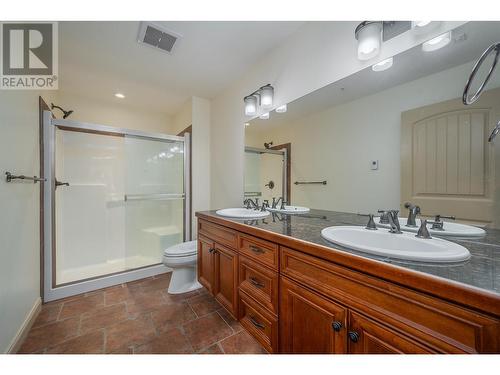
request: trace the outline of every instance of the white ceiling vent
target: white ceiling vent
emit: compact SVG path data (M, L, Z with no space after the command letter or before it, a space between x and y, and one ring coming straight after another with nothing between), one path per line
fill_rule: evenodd
M161 27L156 24L149 22L141 22L139 32L138 42L155 48L160 50L164 52L171 53L174 46L178 39L182 38L180 35L165 29Z

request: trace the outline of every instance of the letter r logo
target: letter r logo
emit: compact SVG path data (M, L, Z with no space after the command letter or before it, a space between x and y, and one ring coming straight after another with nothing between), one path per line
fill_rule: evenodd
M28 24L18 23L4 23L2 26L2 57L3 75L53 75L53 36L51 23L32 23Z

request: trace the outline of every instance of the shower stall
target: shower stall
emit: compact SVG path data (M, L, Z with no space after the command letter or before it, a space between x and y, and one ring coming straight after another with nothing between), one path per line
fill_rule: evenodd
M44 175L46 182L44 188L43 220L44 256L44 300L49 301L165 272L162 262L163 251L169 246L190 240L189 174L189 133L182 137L131 130L67 120L53 119L51 112L45 111L43 125Z

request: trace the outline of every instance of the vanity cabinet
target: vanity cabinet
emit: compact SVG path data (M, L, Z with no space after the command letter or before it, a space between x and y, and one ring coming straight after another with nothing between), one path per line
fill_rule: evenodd
M251 334L271 353L500 353L500 299L493 295L405 270L324 247L219 218L197 213L199 218L198 263L198 279L239 322ZM435 291L429 292L429 284Z
M314 354L329 353L346 353L346 347L347 309L313 292L282 276L280 283L281 295L280 328L280 344L281 352L286 353Z
M236 252L216 243L214 247L213 258L214 256L214 274L213 293L216 299L230 312L235 316L237 315L238 293L238 256Z
M209 239L200 236L198 239L197 264L197 269L198 281L211 293L213 292L214 274L214 261L212 252L214 248L215 243Z
M348 344L348 353L353 354L430 354L435 352L405 336L358 313L350 311L349 316L349 322L347 330Z
M198 253L197 257L198 263L197 267L198 279L201 284L216 298L219 303L235 317L237 317L238 311L238 253L236 249L237 240L237 236L235 232L224 228L207 223L199 226Z

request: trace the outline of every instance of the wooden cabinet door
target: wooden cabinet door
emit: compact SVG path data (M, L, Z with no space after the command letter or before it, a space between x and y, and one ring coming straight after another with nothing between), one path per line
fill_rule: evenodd
M285 353L345 353L346 347L346 309L342 306L335 303L281 276L280 281L280 352Z
M349 316L348 343L348 352L354 354L401 354L405 353L422 354L428 354L433 352L419 343L406 336L396 332L391 329L380 324L362 315L350 311Z
M215 245L212 241L199 236L198 241L197 266L198 280L203 286L207 288L210 293L213 293L214 271L213 253Z
M238 258L237 253L216 243L214 254L215 274L213 286L214 287L213 292L217 300L235 317L237 316L238 290Z

